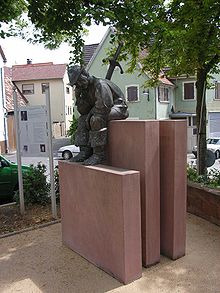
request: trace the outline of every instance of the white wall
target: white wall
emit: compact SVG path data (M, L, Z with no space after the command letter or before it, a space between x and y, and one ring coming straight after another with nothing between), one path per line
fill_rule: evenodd
M5 112L4 108L5 104L4 100L5 96L4 85L4 71L3 66L4 64L0 54L0 142L4 141L5 139L5 134L6 131L5 127L5 123L4 112Z
M22 93L22 84L34 84L34 94L25 95L28 101L30 106L41 105L45 105L46 103L45 96L42 92L42 83L49 83L50 90L51 108L51 118L53 123L57 122L60 123L64 122L66 130L69 128L70 122L72 118L73 109L73 92L72 87L67 85L69 81L67 73L65 73L64 79L37 80L31 81L22 81L16 82L16 84ZM66 87L68 86L71 93L67 94L66 91ZM71 111L69 108L69 115L68 113L68 109L67 107L71 107Z

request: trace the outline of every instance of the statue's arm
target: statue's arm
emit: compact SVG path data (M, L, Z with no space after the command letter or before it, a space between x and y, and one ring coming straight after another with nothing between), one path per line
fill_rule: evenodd
M96 112L100 112L98 113L103 114L110 112L111 109L113 105L113 96L111 91L108 85L104 83L99 83L96 87L95 94L96 102L94 107Z

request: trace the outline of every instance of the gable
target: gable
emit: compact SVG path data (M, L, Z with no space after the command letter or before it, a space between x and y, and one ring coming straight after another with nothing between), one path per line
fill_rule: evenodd
M14 86L12 82L12 69L8 67L4 67L4 83L5 89L6 107L7 111L10 112L14 111L13 92L13 88ZM26 106L28 102L26 98L18 91L17 94L18 106Z
M95 53L96 50L99 45L99 43L95 43L97 44L84 45L83 52L83 57L84 65L87 66L87 65L92 58Z

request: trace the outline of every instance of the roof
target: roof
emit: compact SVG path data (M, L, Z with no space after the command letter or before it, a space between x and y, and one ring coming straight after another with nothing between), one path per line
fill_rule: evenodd
M4 78L5 90L6 104L6 108L8 112L14 111L13 94L13 89L14 85L13 85L11 77L12 77L12 68L6 67L4 67ZM21 93L17 92L18 107L19 106L26 106L28 102L27 100Z
M175 119L179 119L193 116L197 116L196 115L195 113L183 112L180 111L172 113L168 116L170 116L170 118Z
M2 57L4 63L8 62L7 61L6 57L5 56L4 52L0 44L0 54Z
M174 87L176 86L167 78L163 75L159 77L160 84L161 82L162 84Z
M84 65L86 66L89 62L94 54L96 50L99 45L99 43L94 44L84 45L83 52L83 57Z
M92 64L96 57L97 55L98 57L99 51L100 51L108 36L110 34L114 33L114 29L112 27L108 27L108 28L100 43L98 45L86 66L87 70L89 70Z
M49 62L47 63L26 64L24 65L13 65L12 68L12 80L15 81L25 81L36 80L57 79L63 79L66 69L66 64L53 64L53 62Z

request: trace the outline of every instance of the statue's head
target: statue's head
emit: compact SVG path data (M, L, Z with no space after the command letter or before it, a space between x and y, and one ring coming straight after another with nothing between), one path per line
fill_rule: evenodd
M86 79L90 76L89 75L85 69L84 68L84 67L77 65L72 66L68 67L68 74L71 87L72 86L76 85L78 81L79 82L82 79Z

